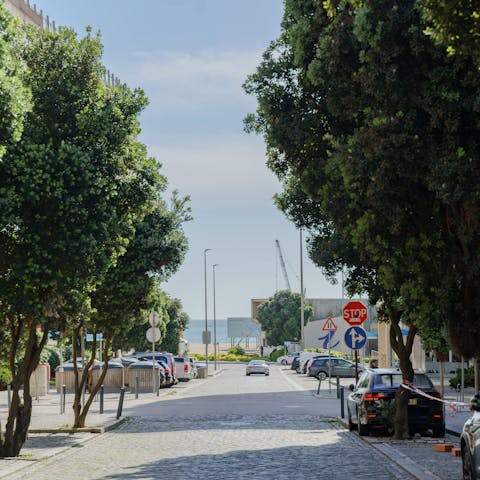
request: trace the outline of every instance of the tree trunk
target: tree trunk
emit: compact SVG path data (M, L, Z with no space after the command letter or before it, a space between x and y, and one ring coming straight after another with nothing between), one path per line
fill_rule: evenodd
M96 337L94 334L94 341L92 347L92 356L82 373L82 381L79 385L79 389L77 392L77 382L75 386L76 390L75 392L74 413L74 428L83 428L86 424L86 420L90 407L102 384L106 375L108 366L108 353L111 342L111 335L106 337L103 352L103 357L105 361L103 366L101 375L95 385L90 385L88 398L82 408L80 401L83 387L91 376L91 367L94 363L96 352ZM80 385L82 386L80 390Z
M403 378L403 383L408 384L413 383L414 374L413 367L410 360L410 356L413 348L413 343L417 330L414 324L410 326L405 342L400 327L400 312L396 311L391 313L390 340L392 348L398 356L400 363L400 367ZM395 398L394 433L394 438L402 440L409 438L408 417L408 403L409 391L400 386L396 393Z
M38 366L41 351L47 340L47 333L45 330L40 341L38 341L36 329L36 322L30 320L28 326L28 335L22 367L17 372L13 361L10 365L13 377L12 382L12 400L7 420L5 436L0 443L0 457L14 457L18 456L26 440L31 419L32 405L32 399L30 393L30 378L34 369ZM21 336L14 336L14 341L11 347L12 351L16 351L18 347L18 340ZM20 397L20 390L23 384L23 398Z

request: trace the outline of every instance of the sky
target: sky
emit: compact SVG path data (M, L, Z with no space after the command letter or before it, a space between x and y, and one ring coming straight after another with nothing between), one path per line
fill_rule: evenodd
M185 312L193 319L205 319L205 286L204 249L211 249L206 255L208 317L213 319L213 264L219 264L215 269L215 318L250 317L250 299L267 298L286 287L275 242L278 238L287 267L287 273L293 291L300 292L300 233L274 206L272 196L282 188L273 173L266 167L265 144L260 136L244 133L243 118L256 109L256 100L243 92L242 85L248 75L253 73L270 41L278 37L283 10L282 0L135 0L36 0L37 7L58 25L70 26L82 37L87 26L101 32L104 49L103 64L130 88L142 88L151 102L140 118L142 132L138 138L162 164L162 172L169 180L168 200L171 190L178 190L181 196L190 196L193 220L183 226L189 241L189 249L182 267L162 287L170 296L181 299ZM306 256L304 247L303 265L306 296L310 298L340 298L341 284L331 285Z

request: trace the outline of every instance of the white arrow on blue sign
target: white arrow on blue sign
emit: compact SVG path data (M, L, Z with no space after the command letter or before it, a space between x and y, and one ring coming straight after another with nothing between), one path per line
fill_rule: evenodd
M356 350L361 349L365 345L367 338L366 331L362 327L356 326L352 326L346 330L344 338L346 345L351 349Z

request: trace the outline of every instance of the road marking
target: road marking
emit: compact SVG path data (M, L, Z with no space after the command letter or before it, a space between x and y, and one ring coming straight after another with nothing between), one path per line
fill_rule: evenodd
M285 373L284 369L280 368L280 371L281 373L287 381L292 386L297 390L302 391L304 390L301 386L296 383Z

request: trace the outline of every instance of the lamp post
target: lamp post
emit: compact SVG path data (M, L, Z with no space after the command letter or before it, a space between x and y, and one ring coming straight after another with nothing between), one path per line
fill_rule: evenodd
M214 337L214 369L216 372L217 366L217 348L216 327L216 299L215 278L215 267L219 266L219 264L213 264L213 268L212 266L213 272L213 315Z
M204 250L204 292L205 296L204 300L205 306L205 342L205 360L207 372L207 376L208 374L208 328L207 305L207 274L206 259L206 255L208 251L212 250L208 248Z
M300 229L300 278L301 300L301 307L300 311L301 315L301 349L303 350L305 347L304 320L304 301L305 301L304 297L305 295L303 281L303 240L302 229Z

